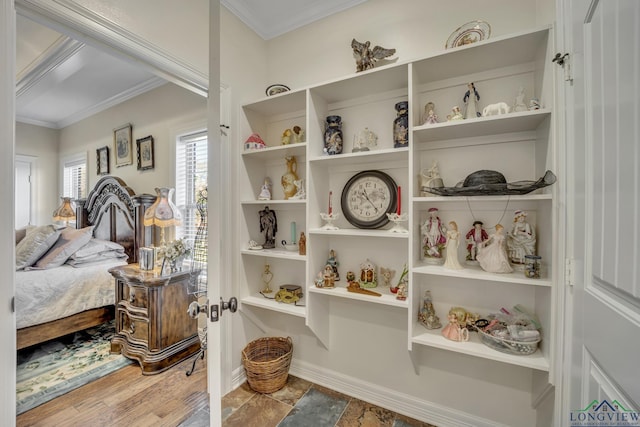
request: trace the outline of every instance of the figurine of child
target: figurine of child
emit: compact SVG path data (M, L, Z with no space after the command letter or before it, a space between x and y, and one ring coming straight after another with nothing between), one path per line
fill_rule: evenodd
M306 141L305 140L305 133L303 129L299 126L297 126L297 125L293 127L293 135L294 143L298 143Z
M262 185L260 193L258 197L258 200L271 200L272 195L271 194L271 189L272 185L270 180L271 179L267 177L264 181L263 185Z
M448 222L449 227L446 232L447 236L446 249L446 258L444 266L449 269L456 270L463 269L463 267L460 263L458 259L458 250L460 234L458 230L457 222L453 221Z
M452 114L448 116L448 120L451 121L459 120L463 120L464 118L459 107L460 106L454 106L452 109Z
M477 103L480 99L480 95L477 91L473 82L472 82L467 85L468 89L463 97L463 101L465 105L465 112L464 117L465 119L474 118L480 117L482 113L478 112Z
M493 273L511 273L513 269L510 264L506 253L505 244L504 228L500 223L495 226L496 232L489 237L489 239L482 243L482 249L477 253L476 258L483 270Z
M335 251L332 248L329 253L329 257L326 263L326 265L330 265L335 276L335 281L340 281L340 275L339 277L338 267L339 263L337 259Z
M469 340L469 333L465 326L466 320L466 310L460 307L452 307L448 314L449 323L442 329L442 335L446 338L453 341L461 342Z
M535 255L535 251L536 237L534 228L528 223L525 220L527 212L520 210L516 210L514 213L513 225L511 231L507 233L507 245L509 257L512 262L518 264L524 264L525 255Z
M483 221L474 221L472 229L468 231L466 235L467 249L467 255L466 259L467 261L475 263L476 261L477 254L482 246L482 243L489 238L488 234L483 227Z
M438 123L438 117L435 113L435 106L433 102L428 102L425 106L425 108L423 118L423 124L434 124Z
M423 236L423 253L427 260L431 259L438 261L442 258L442 250L444 249L446 242L446 229L438 216L438 208L431 208L428 210L429 216L422 226L421 229Z

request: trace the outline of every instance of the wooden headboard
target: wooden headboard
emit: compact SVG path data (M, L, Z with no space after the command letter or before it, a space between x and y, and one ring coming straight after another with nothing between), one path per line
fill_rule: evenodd
M135 195L134 191L120 178L113 176L105 176L98 181L95 186L89 193L86 199L76 200L76 228L82 228L91 225L95 226L93 233L95 238L117 242L124 247L127 254L129 263L137 262L138 251L139 247L144 246L144 231L143 224L144 212L155 200L155 196L147 194Z

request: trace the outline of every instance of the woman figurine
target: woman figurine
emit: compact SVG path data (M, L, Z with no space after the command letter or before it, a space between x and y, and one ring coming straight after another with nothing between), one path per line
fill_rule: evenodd
M518 264L524 264L526 254L527 255L535 255L535 251L536 237L534 228L528 223L525 220L527 212L518 209L514 214L513 226L511 231L507 233L507 245L509 257L512 262Z
M449 323L442 329L442 335L449 340L460 342L469 340L469 333L465 326L466 324L466 317L467 313L466 310L460 307L452 307L448 314Z
M299 255L306 255L306 237L304 233L305 232L301 232L299 237L298 244L299 251Z
M444 265L444 267L455 270L458 270L463 268L458 259L458 254L457 252L459 244L460 232L459 234L457 223L454 221L449 221L449 228L446 233L447 234L446 251L446 259Z
M426 124L434 124L438 123L438 117L435 113L435 106L433 102L429 102L425 105L425 109L423 119L423 125Z
M263 185L262 185L260 193L258 197L258 200L271 200L271 182L269 178L267 176L264 181Z
M476 258L483 270L493 273L511 273L513 270L508 259L505 247L505 237L503 231L504 227L500 224L495 225L496 232L488 238L489 239L482 243L482 248L478 253Z
M465 119L474 118L480 117L481 115L477 108L477 102L481 99L473 83L468 83L468 89L463 97L463 101L465 104L465 112L464 117Z
M446 230L438 216L438 208L431 208L427 211L429 212L429 217L421 227L424 238L423 239L423 255L429 260L440 261L442 257L442 251L445 247L446 239L445 235Z

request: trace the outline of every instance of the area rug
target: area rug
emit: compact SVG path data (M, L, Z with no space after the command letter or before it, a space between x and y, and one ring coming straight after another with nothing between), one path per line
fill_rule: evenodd
M115 371L134 362L118 354L110 354L110 341L115 331L114 322L112 321L95 327L63 337L59 339L18 351L17 360L17 384L16 389L17 413L20 414L90 382Z

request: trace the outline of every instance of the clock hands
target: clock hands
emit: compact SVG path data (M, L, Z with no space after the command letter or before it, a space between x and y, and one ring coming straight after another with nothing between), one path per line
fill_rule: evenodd
M366 199L372 206L374 208L376 213L378 212L378 209L370 199L365 189L364 190L363 188L362 193Z

